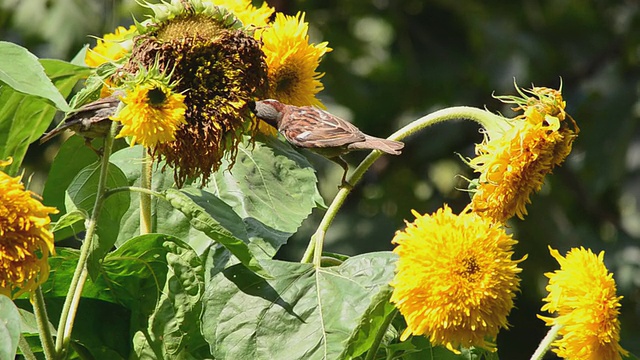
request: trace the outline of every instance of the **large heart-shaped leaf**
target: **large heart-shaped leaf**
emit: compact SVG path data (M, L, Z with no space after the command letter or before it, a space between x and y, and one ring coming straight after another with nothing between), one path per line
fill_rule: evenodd
M262 263L275 279L262 279L241 266L231 266L207 282L202 320L202 331L215 358L244 359L343 359L355 348L352 341L367 342L363 337L367 333L374 337L379 329L362 330L362 325L368 321L367 316L376 313L370 310L379 307L382 299L388 299L391 293L389 283L394 275L396 255L387 252L365 254L350 258L339 266L315 269L311 264L292 263L270 260Z
M244 220L250 238L271 258L275 253L299 227L317 205L324 203L318 191L316 174L309 162L289 145L272 138L264 138L254 144L240 143L235 163L230 171L218 171L212 177L207 189L231 206ZM220 169L226 169L229 161L224 161Z

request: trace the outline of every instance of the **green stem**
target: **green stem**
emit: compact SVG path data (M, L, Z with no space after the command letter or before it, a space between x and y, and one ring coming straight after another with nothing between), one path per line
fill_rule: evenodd
M87 223L85 239L81 247L79 258L69 288L61 313L57 331L56 346L56 354L59 359L64 358L70 339L77 308L86 278L86 265L96 229L99 215L103 204L109 165L109 160L115 135L118 130L118 122L113 122L110 133L104 140L103 154L98 183L95 201L91 216Z
M51 360L56 358L55 346L49 323L45 302L41 287L37 286L32 302L32 303L39 332L39 335L45 356L46 359Z
M152 232L151 205L151 195L145 192L139 194L140 200L140 234L142 235L147 234ZM152 175L152 159L147 150L146 147L142 147L143 151L143 161L141 175L141 187L149 190L151 189Z
M164 197L162 193L151 190L145 188L132 186L124 186L122 187L112 188L105 191L104 196L105 199L112 195L116 194L115 193L127 191L143 193L148 194L151 196L162 198Z
M534 353L531 357L531 360L542 360L542 359L546 353L550 348L553 342L556 338L560 329L562 328L562 325L556 324L551 328L547 334L540 343L538 347Z
M389 314L388 314L380 328L378 330L371 347L369 349L365 358L365 360L371 360L375 359L375 357L386 332L391 323L395 317L398 311L399 310L395 309Z
M36 356L31 349L26 339L22 333L21 332L19 339L18 346L22 354L26 360L37 360Z
M443 109L424 116L414 121L392 134L388 139L399 141L420 131L432 125L449 120L460 119L467 119L478 122L485 128L495 126L496 121L504 121L503 117L491 113L485 110L471 107L461 106ZM326 232L334 219L338 211L344 203L346 198L351 191L352 188L342 187L334 198L317 229L313 236L305 252L301 261L303 263L308 263L312 261L316 267L320 267L322 249ZM361 180L362 176L377 159L384 154L382 151L374 150L364 159L347 179L348 183L354 185Z

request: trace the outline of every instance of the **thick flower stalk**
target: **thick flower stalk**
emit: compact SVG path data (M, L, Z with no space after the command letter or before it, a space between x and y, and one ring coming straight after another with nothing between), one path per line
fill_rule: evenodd
M476 146L476 157L469 161L469 165L480 174L470 207L473 211L503 224L514 215L522 219L527 213L526 206L530 201L530 195L541 189L546 175L552 172L553 168L561 164L571 151L572 143L579 131L574 121L565 111L565 103L562 99L560 91L546 88L534 88L525 93L519 90L522 97L498 97L504 101L516 104L515 111L522 110L522 114L513 119L505 119L500 123L484 125L487 129L485 140Z
M397 245L393 251L399 255L396 275L391 284L394 288L391 299L407 322L407 327L401 336L402 342L412 335L426 335L433 345L443 345L456 353L461 346L467 348L473 346L495 351L495 339L500 329L508 327L506 318L513 306L513 300L520 281L517 275L522 270L516 266L521 260L512 260L513 247L517 242L499 225L474 213L453 214L447 205L431 215L421 215L414 211L416 221L407 224L407 229L396 233L392 243Z
M33 193L25 189L19 177L11 177L0 170L0 294L15 298L26 292L32 292L49 277L49 266L48 261L49 255L54 254L54 246L53 235L49 229L50 219L49 215L58 212L55 208L44 206L39 200L35 199ZM0 161L0 166L7 166L11 161Z
M549 283L546 288L549 295L543 299L546 303L541 309L557 316L549 317L539 316L549 326L560 325L559 334L561 338L553 342L553 351L561 357L567 359L605 359L610 360L621 359L621 355L627 356L627 352L619 345L620 335L620 324L618 319L621 296L616 296L616 285L612 275L604 265L604 251L596 255L586 248L575 248L570 250L565 257L561 256L558 251L550 248L551 255L560 263L560 270L545 274L549 279Z

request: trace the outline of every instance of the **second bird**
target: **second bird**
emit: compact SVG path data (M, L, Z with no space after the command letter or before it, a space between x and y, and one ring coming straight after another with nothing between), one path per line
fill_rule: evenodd
M308 106L300 107L281 103L276 100L269 99L255 102L252 110L258 118L277 128L289 143L295 146L311 150L339 164L345 171L342 178L342 184L345 185L348 165L340 156L353 150L375 149L393 155L399 155L405 143L375 137L365 134L352 124L318 108Z

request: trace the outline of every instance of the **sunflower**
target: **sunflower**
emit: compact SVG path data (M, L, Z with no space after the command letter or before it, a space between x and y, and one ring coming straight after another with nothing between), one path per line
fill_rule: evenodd
M299 13L295 16L287 16L277 12L274 23L261 32L257 32L263 41L262 49L266 57L268 72L269 86L268 97L278 100L284 103L299 106L313 105L323 107L322 103L316 98L316 94L324 88L320 80L324 73L317 72L320 60L324 54L331 51L326 42L315 44L309 44L308 25L304 20L304 14Z
M50 254L54 254L53 234L49 230L50 219L49 214L58 213L55 208L43 206L41 202L34 198L34 194L24 188L19 177L11 177L0 170L0 294L15 298L26 292L30 292L34 290L48 278L49 272L48 258ZM7 166L11 161L0 161L0 166Z
M185 113L185 123L178 126L174 141L157 144L155 154L166 160L167 164L175 169L174 178L179 187L189 179L201 178L203 186L208 182L210 175L220 167L223 157L227 156L233 165L238 146L244 135L254 136L254 128L249 103L256 97L262 97L266 94L267 79L266 64L258 41L254 39L252 30L247 28L227 9L202 0L174 1L155 4L146 4L155 14L149 19L137 26L141 36L136 37L129 62L122 69L123 77L137 73L141 65L148 68L156 65L160 72L171 74L171 78L179 81L173 91L184 95Z
M545 274L549 279L549 283L546 288L549 295L543 299L546 303L541 309L557 316L552 318L540 316L548 326L561 325L559 333L562 337L553 343L553 351L563 358L568 359L591 359L595 360L604 359L610 360L621 359L621 355L627 356L627 352L619 345L620 333L620 324L618 319L621 296L616 296L616 285L612 275L606 268L603 262L604 258L604 251L596 255L589 250L581 247L572 249L567 253L566 257L561 256L557 250L549 248L552 256L560 263L560 270Z
M401 336L402 342L412 335L427 335L433 345L443 345L456 353L460 347L479 347L495 352L494 341L500 329L508 327L506 318L513 306L513 300L520 281L517 274L522 270L516 266L521 260L512 260L513 247L517 242L498 224L471 212L455 215L447 205L431 215L421 215L414 211L416 221L407 224L407 229L396 233L392 243L397 245L393 251L399 255L396 274L391 284L394 288L391 299L407 322L407 327Z
M184 113L185 113L184 95L172 92L171 88L159 81L151 80L135 86L132 90L128 91L122 100L125 105L112 120L121 122L123 126L116 138L131 136L131 147L137 142L148 148L154 148L159 144L175 140L175 134L178 127L185 123Z
M265 2L258 8L253 5L252 1L248 0L212 0L213 4L215 5L224 7L234 14L236 18L242 22L246 26L251 25L257 27L265 27L268 23L275 10L272 8Z
M86 64L91 67L97 67L107 62L111 62L116 61L126 56L131 51L132 43L132 38L136 31L136 27L132 25L128 29L120 25L113 33L105 34L102 39L98 38L96 46L86 52L85 59Z
M504 101L517 104L516 110L523 110L524 113L511 120L505 118L503 124L498 124L487 131L484 141L476 146L476 157L469 161L469 165L480 174L470 207L476 212L500 222L505 222L514 215L522 219L527 214L526 206L530 201L530 195L541 189L546 175L552 172L553 168L561 164L571 151L572 143L579 130L572 118L566 114L560 91L544 88L534 88L528 92L532 97L521 92L522 97L501 97Z

